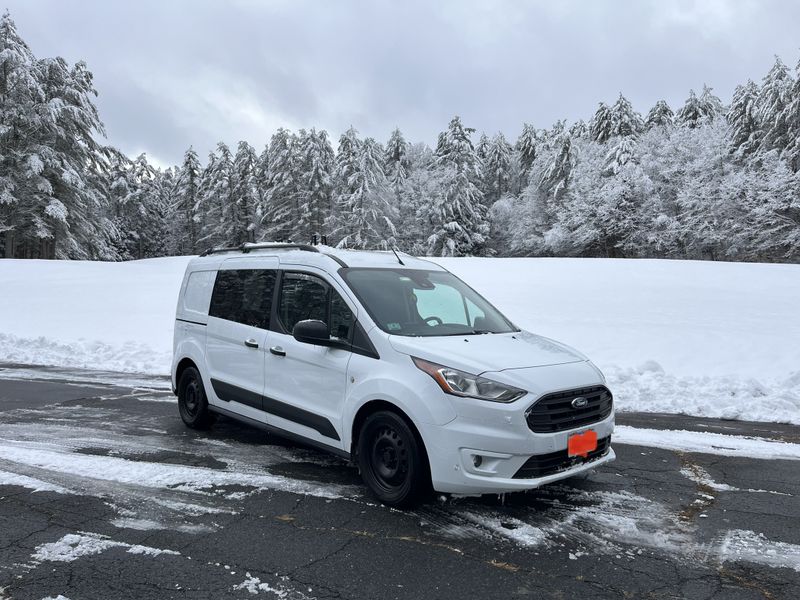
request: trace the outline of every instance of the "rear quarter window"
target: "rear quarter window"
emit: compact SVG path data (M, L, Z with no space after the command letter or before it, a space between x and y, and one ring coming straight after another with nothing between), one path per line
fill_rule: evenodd
M216 271L195 271L190 274L187 283L183 298L182 308L184 312L198 316L207 316L209 307L210 300L215 278Z

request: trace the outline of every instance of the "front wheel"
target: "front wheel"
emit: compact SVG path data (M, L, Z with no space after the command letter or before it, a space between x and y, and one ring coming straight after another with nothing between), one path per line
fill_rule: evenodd
M363 480L374 495L385 504L396 507L409 507L420 501L430 491L430 478L428 462L421 442L403 418L393 412L381 411L368 416L361 429L358 442L358 463Z
M184 423L189 427L195 429L206 429L213 423L214 417L209 410L207 399L199 371L193 367L188 367L183 372L178 383L178 402L180 415Z

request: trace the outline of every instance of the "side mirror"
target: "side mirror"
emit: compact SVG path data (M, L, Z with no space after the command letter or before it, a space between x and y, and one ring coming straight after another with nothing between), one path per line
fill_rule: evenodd
M292 332L293 338L300 342L324 346L331 346L336 345L336 341L331 339L326 323L319 320L310 319L297 322L294 326Z

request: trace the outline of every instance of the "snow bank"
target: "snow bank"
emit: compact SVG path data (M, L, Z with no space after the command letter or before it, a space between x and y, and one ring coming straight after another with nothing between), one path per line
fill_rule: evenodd
M573 345L591 357L606 372L620 409L800 424L800 266L688 261L587 259L437 259L484 294L521 327ZM120 263L0 260L0 361L161 374L169 371L174 308L187 256Z

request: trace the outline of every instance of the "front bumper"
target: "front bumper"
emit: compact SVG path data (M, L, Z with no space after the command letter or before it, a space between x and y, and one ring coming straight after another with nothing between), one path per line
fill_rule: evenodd
M614 428L614 412L601 421L570 430L551 433L533 433L523 419L511 418L490 422L459 417L444 426L429 426L423 433L430 463L433 487L436 491L464 495L521 491L535 488L588 471L615 459L615 454L610 445L610 438ZM609 446L605 453L579 464L571 465L566 460L563 468L540 477L520 478L517 474L531 457L566 452L569 436L592 429L600 440L609 437Z

